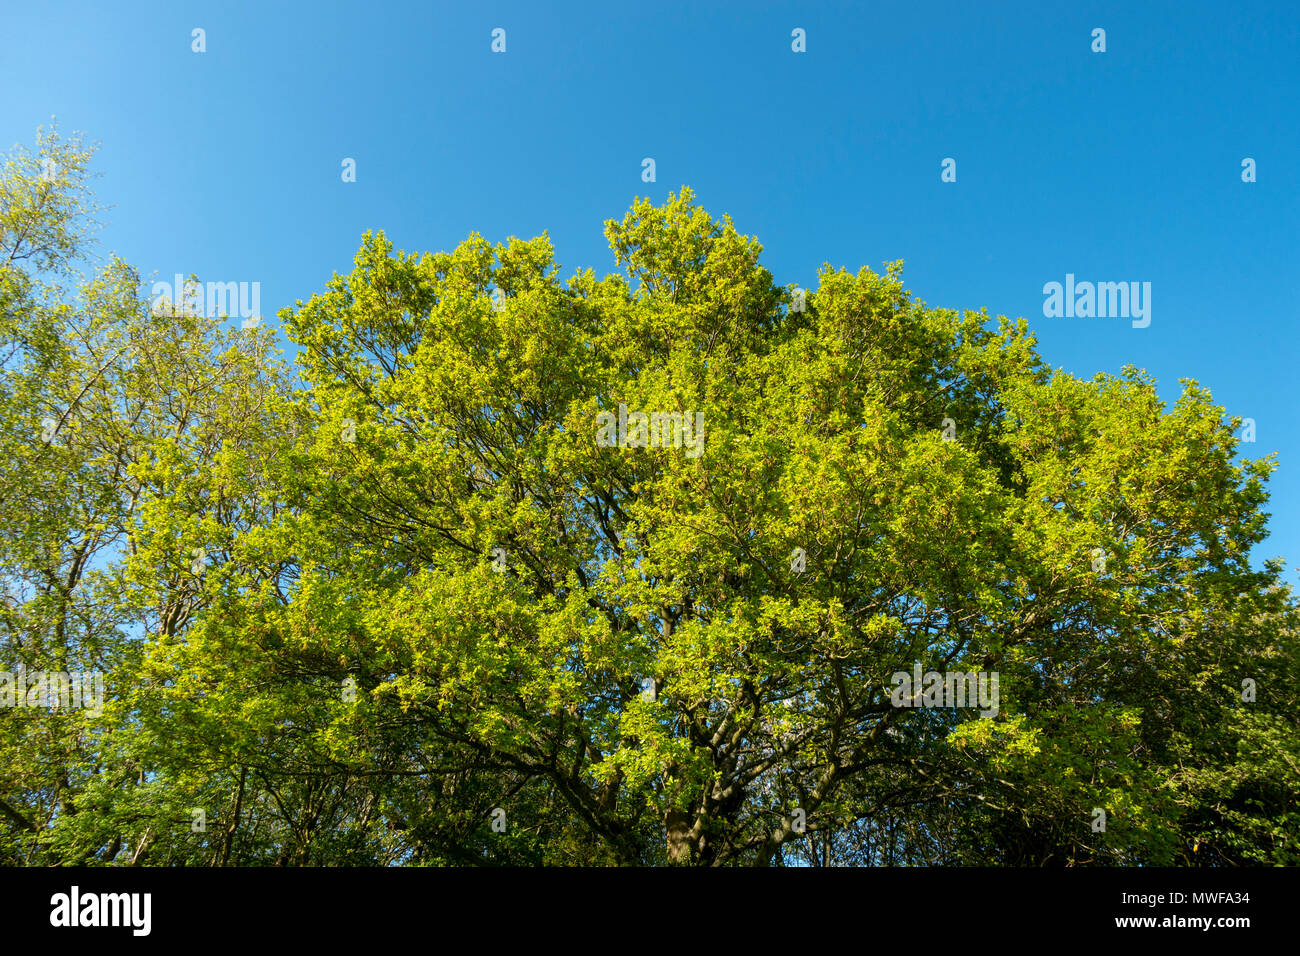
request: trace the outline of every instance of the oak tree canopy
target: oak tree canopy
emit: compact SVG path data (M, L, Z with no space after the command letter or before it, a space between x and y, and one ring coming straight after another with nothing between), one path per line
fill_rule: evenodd
M158 315L136 270L115 258L86 276L89 146L44 133L36 151L11 154L0 179L0 567L9 595L0 610L0 671L104 673L103 709L0 707L0 863L205 865L582 864L1296 864L1300 671L1294 603L1278 563L1252 564L1251 549L1266 537L1268 460L1241 459L1232 420L1195 381L1168 407L1139 368L1084 380L1047 365L1024 321L927 306L904 288L901 263L854 272L824 264L805 295L773 279L756 240L706 212L689 189L604 224L616 272L562 274L547 236L492 244L475 233L450 252L407 254L367 232L351 270L278 316L290 347L278 350L274 331L177 309ZM966 707L895 707L889 677L916 669L998 674L997 715ZM679 443L596 441L623 405L625 438L640 412L659 434L700 422L700 454Z

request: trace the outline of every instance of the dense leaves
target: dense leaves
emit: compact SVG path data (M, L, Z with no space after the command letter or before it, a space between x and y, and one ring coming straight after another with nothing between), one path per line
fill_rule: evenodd
M42 149L78 175L43 180L37 156L15 155L0 191L0 287L5 298L1 565L9 589L0 648L6 670L105 672L103 709L0 709L0 860L10 863L282 864L1295 864L1300 772L1297 618L1278 563L1252 565L1251 549L1265 538L1267 461L1239 459L1233 422L1194 381L1169 408L1140 369L1084 381L1045 365L1024 322L928 307L904 289L898 262L881 274L824 267L809 292L776 286L756 241L704 212L688 189L657 207L643 200L605 230L620 273L561 276L547 237L493 245L474 234L450 253L410 255L367 233L351 271L279 316L293 349L276 360L271 334L179 309L152 310L132 269L115 259L87 281L67 283L88 150L43 139ZM893 704L891 674L927 670L997 673L998 712ZM652 448L599 441L601 422L655 414Z

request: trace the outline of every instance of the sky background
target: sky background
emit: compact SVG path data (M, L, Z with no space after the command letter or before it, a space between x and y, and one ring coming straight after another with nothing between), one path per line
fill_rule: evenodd
M1300 375L1296 329L1300 314L1300 4L1106 3L624 3L236 2L0 3L0 150L33 141L54 115L63 135L78 129L102 144L93 162L105 224L99 248L132 262L150 282L195 272L204 281L259 281L264 316L322 290L333 271L348 272L364 231L381 229L404 251L449 250L474 231L494 242L549 232L564 276L590 266L601 276L615 268L602 228L641 195L658 202L688 184L707 210L759 239L776 282L814 287L820 265L876 268L903 258L905 286L929 305L1027 318L1047 363L1084 377L1134 364L1151 372L1172 404L1185 377L1207 386L1227 413L1255 419L1258 441L1241 449L1252 458L1276 452L1281 466L1271 481L1271 535L1255 557L1286 556L1288 580L1300 580ZM1150 281L1151 326L1135 330L1125 318L1044 318L1046 281ZM957 182L940 182L943 158L957 159ZM1257 160L1257 183L1241 182L1242 158ZM506 29L506 54L491 52L491 30ZM356 159L357 182L341 182L342 158ZM191 30L205 29L207 53L191 52ZM791 52L793 28L806 30L807 53ZM1106 29L1107 52L1091 52L1093 28ZM642 182L642 158L656 159L657 182Z

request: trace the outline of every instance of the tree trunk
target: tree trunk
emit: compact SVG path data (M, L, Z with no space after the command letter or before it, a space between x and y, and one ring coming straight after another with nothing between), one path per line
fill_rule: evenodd
M688 837L689 829L687 814L683 811L675 808L669 810L666 815L667 839L667 855L669 864L685 864L690 862L690 849Z

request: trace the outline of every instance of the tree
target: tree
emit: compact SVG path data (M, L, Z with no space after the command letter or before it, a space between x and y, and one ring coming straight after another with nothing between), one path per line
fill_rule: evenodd
M659 209L644 201L605 230L624 274L559 281L547 238L492 246L474 235L449 255L397 255L382 236L366 236L352 273L283 315L309 387L298 397L299 438L285 443L280 481L287 507L272 528L298 573L290 591L224 632L211 662L257 635L259 677L291 657L301 664L265 693L280 704L309 678L319 686L305 735L336 747L332 760L396 780L449 848L467 841L471 818L519 796L523 827L581 833L567 860L776 863L790 847L853 833L863 861L1166 862L1184 845L1168 733L1226 711L1241 674L1260 663L1278 632L1243 625L1289 606L1275 565L1253 571L1247 553L1263 537L1266 462L1237 462L1233 425L1194 382L1170 411L1138 369L1085 382L1043 366L1024 324L926 307L902 289L900 266L855 275L825 267L802 312L759 264L759 244L709 217L686 190ZM995 720L952 709L898 709L888 698L891 673L924 669L1000 672L1002 704ZM703 420L704 449L601 446L599 430L619 408ZM355 706L320 708L349 677L358 686ZM479 781L449 796L443 780Z
M136 270L115 257L86 280L77 271L94 264L86 228L95 210L86 183L91 148L52 132L41 135L37 155L17 150L0 181L0 284L9 310L3 330L6 360L0 402L0 428L6 452L0 476L0 557L7 599L0 613L0 664L8 697L0 714L0 858L12 863L140 861L159 837L190 830L190 808L171 806L188 788L157 776L147 738L140 735L141 708L121 706L139 698L143 647L177 633L205 605L193 570L197 548L248 515L237 495L213 501L177 477L247 447L260 393L271 390L276 369L255 348L259 333L223 332L218 317L151 310ZM22 675L97 676L87 696L90 706L24 691ZM171 560L143 579L134 571L142 555L165 547Z

